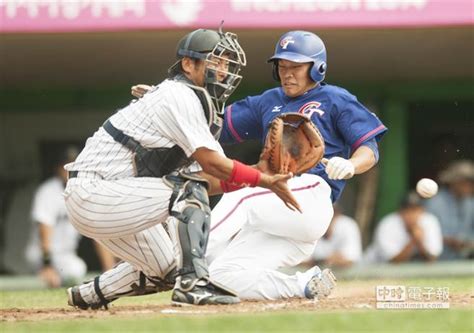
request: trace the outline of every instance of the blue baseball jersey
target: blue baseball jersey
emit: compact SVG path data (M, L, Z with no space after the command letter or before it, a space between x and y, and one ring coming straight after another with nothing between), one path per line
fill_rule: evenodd
M299 97L291 98L285 95L281 87L268 90L261 95L248 97L230 105L225 109L223 130L220 139L221 143L236 143L251 139L258 139L264 142L271 122L274 118L283 113L292 112L297 112L308 115L320 131L325 141L325 158L337 156L348 159L357 148L371 140L379 141L387 129L377 116L371 112L360 103L357 98L346 90L333 85L322 83ZM320 176L326 180L332 189L332 198L333 202L338 199L345 185L346 180L332 180L328 178L323 165L320 163L307 172Z

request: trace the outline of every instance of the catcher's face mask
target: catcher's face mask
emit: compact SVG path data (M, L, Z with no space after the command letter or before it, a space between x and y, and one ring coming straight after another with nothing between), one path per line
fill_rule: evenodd
M242 67L246 65L246 59L245 54L238 42L235 34L229 32L221 34L221 38L212 51L208 53L205 59L205 88L210 95L213 103L218 113L223 113L225 103L230 96L241 82L242 77L239 73Z
M218 31L203 29L199 29L192 32L183 37L178 44L177 51L177 56L178 60L169 68L169 76L172 77L182 73L181 61L185 57L197 60L202 61L204 65L202 85L200 79L198 80L199 86L203 86L205 90L209 93L214 108L219 114L223 113L224 105L226 101L236 88L243 77L239 74L241 67L246 65L246 59L245 54L238 42L235 34L228 32L224 33L221 26Z

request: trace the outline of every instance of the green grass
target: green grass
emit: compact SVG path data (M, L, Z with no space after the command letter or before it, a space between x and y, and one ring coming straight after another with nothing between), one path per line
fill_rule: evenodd
M67 303L67 297L65 289L52 289L48 290L35 290L13 291L0 291L0 309L14 308L23 309L31 308L32 309L57 308L66 307ZM170 292L152 295L149 295L137 297L127 297L114 302L114 305L127 304L125 305L170 304Z
M302 332L343 331L363 331L382 332L386 331L407 332L468 332L474 329L471 310L445 310L431 311L356 311L348 313L282 312L267 314L187 316L153 316L149 315L127 318L77 319L78 320L7 323L0 324L0 328L2 332L133 332L224 332L228 331L239 332Z
M117 314L104 312L103 316L90 316L92 318L43 320L39 321L0 322L0 333L16 332L146 332L312 332L335 331L362 332L384 332L388 331L407 332L474 332L474 313L472 308L453 308L446 310L398 310L352 309L305 311L283 311L231 314L208 314L202 315L149 313ZM56 290L28 291L0 291L0 309L23 308L41 309L66 307L66 296L63 289ZM426 279L340 281L338 288L369 287L380 285L396 284L408 286L433 287L448 287L451 293L473 294L474 290L473 278L448 278ZM125 298L115 302L115 307L122 305L150 305L169 304L170 293L137 297Z

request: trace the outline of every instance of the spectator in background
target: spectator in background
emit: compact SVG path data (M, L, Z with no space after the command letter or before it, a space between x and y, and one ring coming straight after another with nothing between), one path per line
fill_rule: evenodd
M402 201L398 210L384 217L378 224L375 231L373 241L366 251L363 258L363 263L378 262L389 262L396 263L405 262L414 259L418 259L426 261L433 261L441 254L443 246L441 230L438 219L433 215L425 211L421 197L416 192L410 192Z
M34 196L31 211L33 226L29 244L26 250L26 258L29 263L49 287L59 287L64 284L68 284L84 278L87 271L86 263L76 254L80 238L79 234L69 221L66 210L63 193L67 178L67 172L62 167L76 158L78 152L75 147L69 147L58 159L54 167L54 176L41 183ZM101 246L95 243L98 256L104 270L114 266L115 258Z
M324 266L339 267L348 267L361 259L362 253L362 245L359 227L356 221L350 217L342 214L341 208L334 204L334 215L329 226L327 231L322 238L318 241L310 261L321 262Z
M467 160L460 160L454 162L445 170L440 173L439 180L442 186L438 194L426 202L426 209L433 214L436 215L440 222L443 236L444 245L444 249L440 259L453 259L472 258L474 251L474 162Z

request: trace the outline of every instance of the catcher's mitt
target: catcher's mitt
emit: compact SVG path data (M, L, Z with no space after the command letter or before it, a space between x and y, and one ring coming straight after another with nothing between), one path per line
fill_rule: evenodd
M277 117L271 122L269 131L266 138L264 148L259 160L267 160L270 168L273 172L285 174L291 172L296 175L306 172L320 162L324 155L324 139L309 117L298 113L286 113Z

